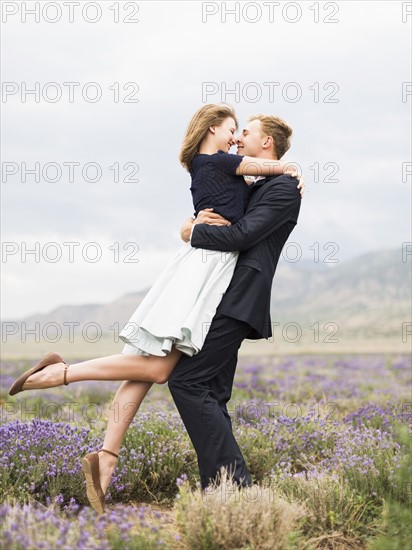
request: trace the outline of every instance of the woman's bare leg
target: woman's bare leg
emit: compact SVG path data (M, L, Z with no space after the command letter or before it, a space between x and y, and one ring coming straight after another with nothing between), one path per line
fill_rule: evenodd
M127 380L144 382L165 383L179 360L182 353L173 347L170 353L165 356L148 356L125 354L118 354L94 359L70 365L67 371L67 383L90 380L103 380L122 381ZM55 363L30 376L24 384L23 390L41 389L59 386L63 384L64 363Z
M103 445L104 448L118 454L126 432L142 402L153 383L165 383L181 357L181 352L173 348L169 354L163 357L120 354L94 359L70 365L67 372L67 379L69 383L85 380L123 380L118 390L111 405L107 430ZM26 389L37 389L62 385L65 363L56 363L45 368L29 377L22 388ZM100 481L103 492L105 492L110 481L117 461L115 457L102 451L99 455Z
M135 415L151 386L151 382L124 381L117 391L110 408L108 424L103 444L103 448L118 454L125 435ZM107 453L99 452L100 483L103 491L105 494L118 459Z

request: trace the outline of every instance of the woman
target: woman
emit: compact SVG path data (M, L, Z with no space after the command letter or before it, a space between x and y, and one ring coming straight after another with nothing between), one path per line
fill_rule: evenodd
M113 472L124 435L145 396L153 383L165 383L183 353L193 355L201 349L217 307L230 282L239 252L230 252L211 254L186 243L170 261L119 335L125 343L122 353L69 365L56 353L49 354L18 378L9 391L10 396L27 389L47 388L84 380L124 380L113 399L117 407L111 407L109 420L103 448L84 457L82 463L87 483L87 492L90 503L100 513L104 511L104 496ZM180 154L180 162L190 172L192 180L191 190L196 214L203 209L212 208L231 223L235 223L242 217L247 203L249 188L242 175L273 175L285 172L285 163L227 153L235 142L234 135L238 125L234 111L228 105L205 105L196 112L189 124Z

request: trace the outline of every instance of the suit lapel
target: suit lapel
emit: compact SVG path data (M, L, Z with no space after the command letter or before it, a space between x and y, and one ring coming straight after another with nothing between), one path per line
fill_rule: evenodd
M252 194L253 194L255 190L262 186L267 180L266 176L264 179L261 179L252 184L251 189Z

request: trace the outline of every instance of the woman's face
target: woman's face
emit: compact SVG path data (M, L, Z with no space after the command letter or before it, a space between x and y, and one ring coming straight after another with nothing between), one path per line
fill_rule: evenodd
M212 132L214 129L214 139L217 149L225 152L229 152L231 146L235 145L236 141L235 138L236 124L233 118L229 117L223 121L221 125L211 127Z

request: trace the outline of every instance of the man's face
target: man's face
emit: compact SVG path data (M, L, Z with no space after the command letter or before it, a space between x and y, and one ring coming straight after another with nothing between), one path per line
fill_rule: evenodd
M259 157L264 149L262 148L262 144L266 138L262 137L261 128L261 121L256 119L250 122L249 122L247 126L243 129L242 133L238 136L236 141L237 145L237 154L256 157Z

